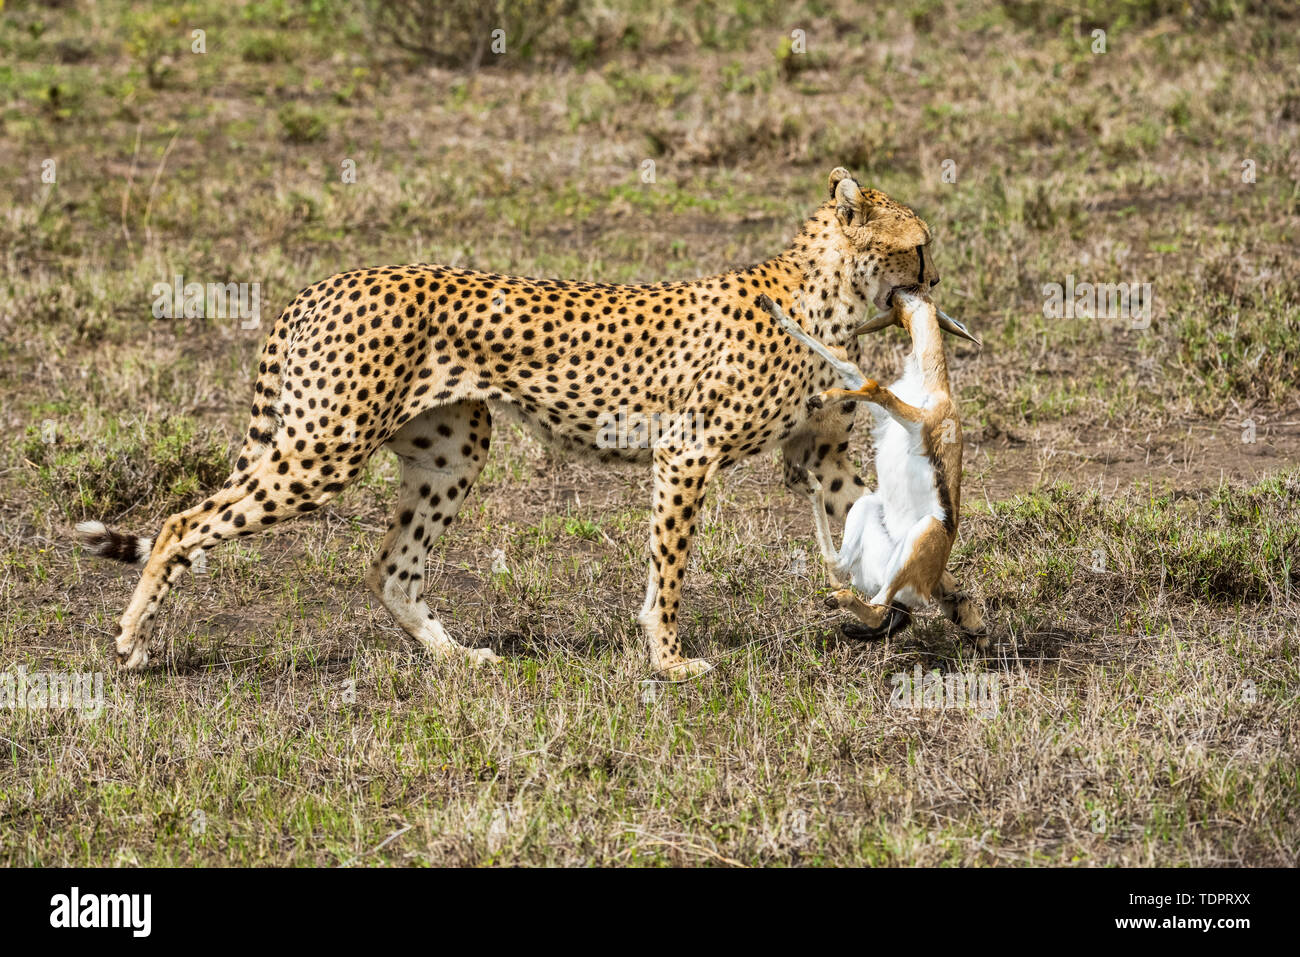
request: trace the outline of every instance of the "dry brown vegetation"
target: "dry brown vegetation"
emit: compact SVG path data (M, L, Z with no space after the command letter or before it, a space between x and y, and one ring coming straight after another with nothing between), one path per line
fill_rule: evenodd
M1300 276L1295 253L1300 202L1300 23L1285 4L1110 0L1078 16L1061 5L925 0L886 5L839 2L575 3L559 26L471 72L397 49L358 6L331 0L159 4L6 3L0 22L0 415L10 439L0 454L0 670L105 672L106 709L97 719L55 710L0 710L0 860L7 864L1295 864L1298 835L1297 694ZM984 349L950 348L969 441L958 572L986 601L995 647L979 656L933 615L886 646L844 642L818 602L823 586L804 502L781 489L776 457L738 466L712 492L687 584L684 635L718 669L683 685L650 684L633 619L643 591L649 472L570 459L509 424L497 429L490 466L430 564L430 599L457 636L508 655L502 668L473 673L422 658L365 592L360 576L393 501L395 468L385 453L334 507L209 555L207 574L181 583L162 618L158 664L140 678L111 671L109 641L137 573L89 561L69 541L73 522L94 516L146 532L221 479L248 408L257 350L269 316L303 286L342 268L430 260L516 273L621 281L691 277L766 258L788 240L837 163L920 211L939 235L940 304L983 336ZM263 330L228 319L153 319L152 288L180 273L189 281L261 283ZM1152 282L1152 325L1043 318L1043 283ZM997 712L891 705L894 674L995 679ZM888 334L873 343L872 369L890 376L904 344ZM855 442L865 473L872 465L865 431ZM190 53L193 29L205 29L206 53Z

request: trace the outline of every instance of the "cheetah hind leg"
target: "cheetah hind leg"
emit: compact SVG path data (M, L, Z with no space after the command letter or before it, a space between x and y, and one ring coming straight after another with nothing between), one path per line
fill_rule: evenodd
M142 573L122 618L115 646L119 662L126 671L140 670L149 662L149 647L154 624L164 599L183 572L190 567L194 553L226 541L246 537L299 514L315 510L333 498L346 485L319 470L302 468L292 448L282 443L273 455L264 455L242 481L237 481L242 473L199 506L169 517L160 529ZM278 489L285 480L291 482L290 493L280 496L268 493L268 489ZM98 537L92 529L82 529L83 540L98 545Z
M458 512L487 459L491 427L490 412L482 402L463 402L426 411L403 426L386 444L401 460L402 474L397 506L385 537L366 576L367 584L404 631L425 649L439 658L462 655L475 665L501 661L489 648L469 648L454 641L422 597L427 559L431 549Z

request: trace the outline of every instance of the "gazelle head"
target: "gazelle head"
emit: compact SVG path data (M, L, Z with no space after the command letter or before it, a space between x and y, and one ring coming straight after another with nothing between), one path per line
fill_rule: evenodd
M860 335L881 330L892 325L901 325L909 336L914 338L912 328L913 322L933 322L942 330L981 345L981 341L963 324L935 307L928 294L919 287L901 288L895 289L891 301L891 306L858 327L853 334Z

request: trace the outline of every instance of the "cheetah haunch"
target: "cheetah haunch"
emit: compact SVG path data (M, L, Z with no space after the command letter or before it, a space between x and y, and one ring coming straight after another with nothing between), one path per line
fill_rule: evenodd
M794 343L755 301L763 293L792 313L810 334L856 358L861 352L854 332L866 310L885 308L896 288L936 284L928 227L908 208L857 183L840 167L830 173L829 195L783 252L758 265L688 282L622 285L511 277L426 264L374 268L339 274L302 290L278 318L262 351L249 429L229 480L201 503L166 519L154 540L121 534L92 521L77 526L81 541L95 553L145 566L114 642L120 663L131 670L148 662L150 634L161 602L197 550L251 534L325 504L357 477L370 455L385 445L401 458L402 474L396 512L365 580L409 636L438 656L462 654L476 661L497 660L491 650L466 648L452 639L421 597L427 554L459 510L489 455L492 403L508 405L549 436L612 458L652 462L654 482L648 587L639 617L654 669L673 678L698 674L709 665L683 655L677 624L683 578L706 487L719 469L780 445L784 452L787 486L800 487L798 469L807 468L826 489L825 511L844 516L864 486L846 454L854 415L851 402L810 413L806 401L836 383L836 370ZM668 427L651 447L603 447L611 417L626 414L695 423L690 435Z

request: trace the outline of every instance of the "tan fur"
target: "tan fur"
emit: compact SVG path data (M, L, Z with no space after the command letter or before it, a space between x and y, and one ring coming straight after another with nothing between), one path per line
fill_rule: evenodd
M784 450L787 470L807 467L827 485L824 512L842 517L863 486L846 454L854 414L846 406L809 411L806 400L834 383L834 373L793 345L755 301L762 293L798 312L817 337L859 352L853 329L897 287L938 279L919 247L929 242L929 229L912 211L874 190L860 188L843 169L830 176L830 196L785 250L764 263L689 282L619 285L512 277L426 264L374 268L340 274L304 289L280 315L263 350L248 433L230 480L202 503L165 520L122 621L116 651L126 668L143 667L158 606L194 551L249 534L325 504L357 477L370 455L386 444L403 463L397 513L365 579L405 631L433 654L462 653L479 662L496 657L486 649L471 651L454 642L420 597L427 553L461 507L489 452L492 405L510 407L551 438L604 456L651 462L654 478L648 593L640 617L654 669L677 677L698 673L708 665L684 655L677 628L682 582L707 485L720 469L777 446ZM600 417L623 409L636 414L687 415L704 424L697 442L668 440L651 449L596 449ZM87 542L124 557L140 551L101 527Z

